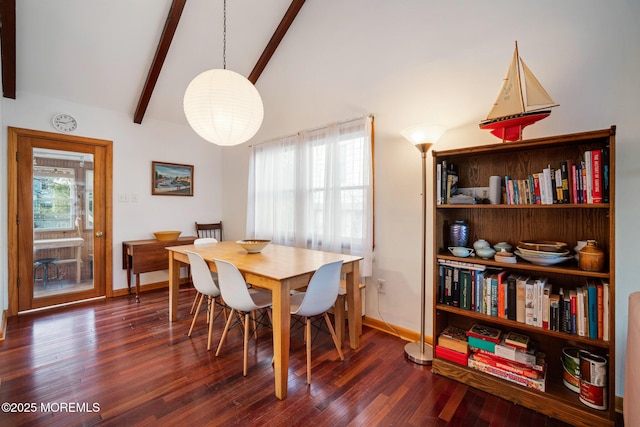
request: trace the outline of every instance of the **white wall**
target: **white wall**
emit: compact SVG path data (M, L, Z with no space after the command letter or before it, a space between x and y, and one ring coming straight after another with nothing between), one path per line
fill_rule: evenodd
M399 135L404 127L425 122L441 123L450 127L435 149L444 149L500 142L478 127L478 122L485 118L495 98L513 52L514 40L518 40L521 55L559 105L550 117L524 130L527 138L602 129L617 124L617 179L616 248L617 259L616 330L616 395L623 395L628 294L639 288L640 267L635 254L640 228L635 225L640 206L637 194L640 183L640 124L637 119L640 93L636 70L640 69L640 31L635 21L640 17L640 3L630 1L541 1L443 2L357 0L346 2L308 2L292 27L296 38L286 39L257 84L265 102L265 123L255 140L263 140L367 113L375 114L376 131L375 160L376 211L374 276L366 280L370 285L378 278L386 279L387 293L379 297L371 285L366 293L366 315L414 330L419 330L421 169L419 152ZM248 148L242 146L223 150L223 189L223 207L227 239L244 237ZM345 22L340 17L350 9L360 9L362 20ZM427 256L427 278L431 277L432 254L429 246ZM431 335L432 323L428 314L426 332ZM432 304L429 296L426 311L431 314Z
M72 134L113 141L113 289L127 288L126 271L122 269L122 241L153 238L152 232L160 230L181 230L183 236L195 235L194 221L204 222L220 220L222 214L220 206L221 191L220 148L201 139L190 128L146 119L142 125L134 124L131 116L88 106L18 92L15 100L3 99L2 133L3 189L1 205L6 206L6 152L7 126L55 132L51 124L51 117L58 112L71 113L78 121L78 128ZM194 196L151 196L151 161L159 161L194 165ZM168 280L168 272L142 274L141 278L142 284ZM120 193L138 196L138 202L118 202ZM2 221L2 244L6 246L6 221ZM6 218L6 207L1 210ZM5 284L3 295L8 291ZM3 264L7 263L5 254ZM3 277L6 283L6 273Z

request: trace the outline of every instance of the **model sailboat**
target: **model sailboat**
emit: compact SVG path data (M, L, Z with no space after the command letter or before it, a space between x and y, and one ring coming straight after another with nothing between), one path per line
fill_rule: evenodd
M504 80L497 99L487 118L479 124L480 128L490 130L493 135L505 141L514 141L522 139L522 129L527 126L547 117L551 114L550 108L558 106L549 95L519 56L517 42L516 42L514 54L506 76ZM523 94L521 74L524 78L526 92ZM522 65L522 73L520 69Z

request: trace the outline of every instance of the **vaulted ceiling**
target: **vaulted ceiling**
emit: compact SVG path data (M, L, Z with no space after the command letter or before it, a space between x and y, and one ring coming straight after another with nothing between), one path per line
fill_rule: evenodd
M54 2L2 0L0 4L2 23L2 72L4 97L15 98L22 90L117 111L128 111L134 123L141 123L146 114L161 120L182 122L183 118L180 99L190 80L205 69L223 68L223 0L117 0L107 1L58 0ZM305 2L301 0L229 0L226 5L227 38L226 67L246 76L255 84L278 48Z

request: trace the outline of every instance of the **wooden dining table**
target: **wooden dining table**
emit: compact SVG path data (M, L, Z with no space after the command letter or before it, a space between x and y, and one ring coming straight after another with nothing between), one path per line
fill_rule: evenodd
M342 272L345 278L347 295L349 339L350 347L354 349L359 348L362 325L361 294L359 287L359 262L363 257L271 244L258 253L248 253L233 241L224 241L216 243L195 246L187 245L167 247L169 259L169 314L170 322L177 321L178 294L180 279L180 266L189 263L186 251L192 251L200 254L205 260L212 271L217 271L213 259L219 259L233 263L240 271L247 282L254 286L270 290L272 294L272 316L274 359L275 392L276 398L283 399L287 397L288 369L290 338L290 290L306 287L314 273L323 264L343 260ZM342 324L337 324L335 328L343 328Z

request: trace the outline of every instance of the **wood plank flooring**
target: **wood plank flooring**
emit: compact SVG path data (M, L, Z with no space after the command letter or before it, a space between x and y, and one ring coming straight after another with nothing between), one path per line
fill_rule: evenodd
M250 342L248 377L242 376L242 339L239 327L232 330L219 357L206 350L207 328L202 314L191 338L186 337L192 316L188 314L194 295L193 289L181 289L179 299L179 322L168 323L168 291L161 290L144 293L138 305L132 297L121 297L9 318L6 340L0 342L0 402L11 403L0 414L0 426L201 426L205 425L284 426L567 426L558 421L431 373L430 367L417 365L405 359L403 340L364 326L360 349L354 350L344 347L345 360L341 362L328 334L320 334L313 344L312 386L305 385L306 371L305 350L301 330L292 334L288 398L280 402L274 395L271 338L268 333ZM214 343L217 347L224 320L219 317L214 324Z

